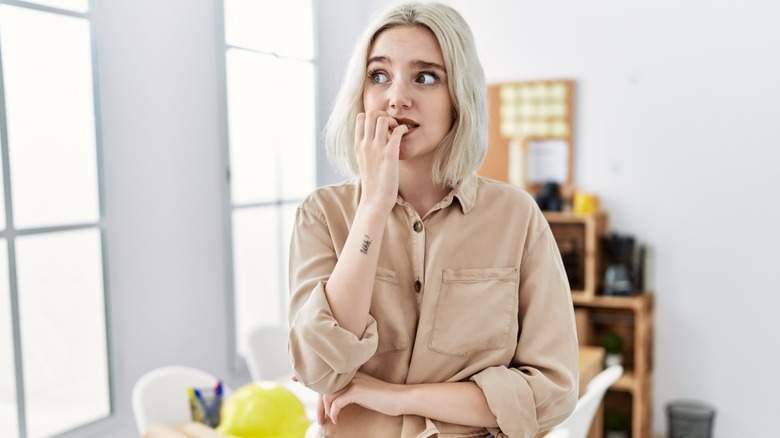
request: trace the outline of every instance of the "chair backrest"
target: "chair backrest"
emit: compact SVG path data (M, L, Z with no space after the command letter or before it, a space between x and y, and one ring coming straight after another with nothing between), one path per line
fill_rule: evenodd
M218 378L202 370L185 366L166 366L149 371L141 376L133 386L132 402L135 419L140 436L145 434L150 424L157 423L173 426L192 420L187 387L212 387L216 385ZM230 392L228 388L224 388L225 394Z
M588 434L589 430L599 406L608 388L619 379L623 373L623 367L619 365L613 365L602 371L592 379L587 386L584 394L579 399L574 410L570 416L560 424L552 429L545 437L548 438L585 438Z
M265 380L270 381L287 380L292 372L288 351L288 333L286 329L278 326L258 326L251 331L247 338L245 346L247 363L251 378L255 381Z

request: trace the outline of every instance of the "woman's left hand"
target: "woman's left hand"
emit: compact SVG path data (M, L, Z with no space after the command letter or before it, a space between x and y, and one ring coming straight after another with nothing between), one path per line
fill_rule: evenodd
M346 406L354 403L368 409L388 415L400 415L401 395L404 386L385 382L358 371L350 384L336 393L323 395L324 409L325 414L336 424L341 410Z

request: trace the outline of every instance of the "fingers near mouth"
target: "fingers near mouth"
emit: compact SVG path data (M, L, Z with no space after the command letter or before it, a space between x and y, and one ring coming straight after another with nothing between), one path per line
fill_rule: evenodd
M388 130L388 136L392 135L397 129L399 129L406 128L402 131L402 135L406 134L413 129L413 127L409 125L405 124L399 124L399 125L392 127L391 126Z

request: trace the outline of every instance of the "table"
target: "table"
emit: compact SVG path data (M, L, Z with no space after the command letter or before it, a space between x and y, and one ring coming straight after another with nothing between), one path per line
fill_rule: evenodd
M192 421L173 427L157 423L151 424L143 438L225 438L224 436L213 429L203 424Z
M175 427L158 424L151 424L143 438L225 438L223 435L205 425L195 422L188 422ZM583 394L588 383L603 369L604 349L600 347L581 345L579 349L579 396ZM286 383L285 386L301 398L311 419L316 404L316 394L296 384ZM597 413L589 434L589 438L601 437L603 432L602 407ZM544 436L541 434L536 437Z

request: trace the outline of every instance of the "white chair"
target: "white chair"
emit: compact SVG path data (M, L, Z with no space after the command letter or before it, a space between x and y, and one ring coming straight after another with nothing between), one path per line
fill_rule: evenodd
M132 403L136 423L140 436L144 436L151 423L159 423L169 426L175 426L188 421L192 419L187 391L187 387L212 387L216 385L218 378L202 370L185 366L166 366L149 371L141 376L133 386ZM231 392L227 387L223 387L225 396Z
M259 326L250 331L245 344L246 359L252 381L273 381L285 387L298 397L304 405L308 416L316 425L316 406L318 394L299 383L291 381L293 374L288 352L288 333L286 329L278 326Z
M288 334L285 328L274 326L259 326L250 331L245 343L246 359L250 375L253 381L274 381L285 382L289 380L292 374L292 370L288 353Z
M589 431L597 410L608 388L619 379L623 373L623 367L619 365L613 365L602 371L591 380L587 386L584 394L579 399L574 410L570 416L560 424L549 431L544 438L583 438L587 437Z

